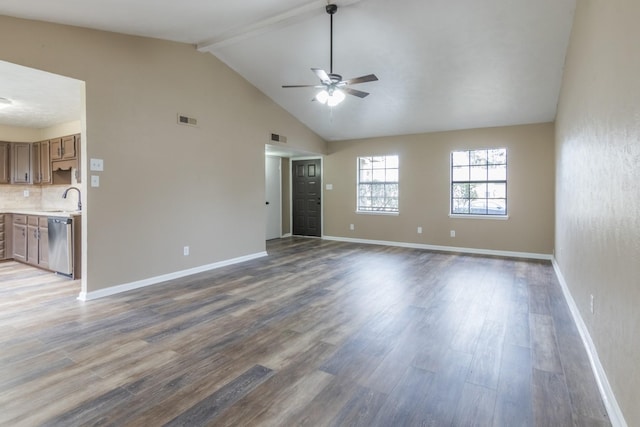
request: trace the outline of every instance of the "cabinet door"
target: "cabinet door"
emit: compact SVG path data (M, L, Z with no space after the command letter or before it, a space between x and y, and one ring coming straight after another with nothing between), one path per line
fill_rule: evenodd
M28 225L27 228L27 254L26 261L31 264L38 264L38 226Z
M27 258L27 226L23 224L14 224L13 229L13 258L18 261L26 262Z
M10 149L9 151L10 144L7 142L0 142L0 183L4 184L10 182Z
M49 257L48 240L48 236L47 217L40 217L40 225L38 231L38 264L40 267L48 269L49 267L48 259Z
M60 160L62 157L62 139L60 138L55 138L57 139L52 139L48 142L50 142L50 160Z
M40 141L32 144L31 156L32 180L34 184L41 184L40 161Z
M52 180L51 170L50 151L50 145L49 141L43 141L39 143L40 145L39 165L40 167L40 182L43 184L51 184Z
M14 183L26 184L31 182L30 178L31 166L31 143L12 143L11 148L12 165L11 172L12 178L11 182Z
M76 144L75 135L70 135L72 136L67 136L62 138L62 143L61 141L62 149L62 159L71 159L76 158Z

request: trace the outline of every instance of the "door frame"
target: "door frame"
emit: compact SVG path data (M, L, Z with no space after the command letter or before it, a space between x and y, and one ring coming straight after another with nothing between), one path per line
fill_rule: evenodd
M288 170L289 176L289 218L290 229L289 236L293 235L293 184L292 167L293 161L304 160L320 160L320 170L321 178L320 180L321 194L320 226L321 230L320 237L308 236L298 236L300 237L317 238L324 239L324 212L325 206L324 197L325 193L324 188L324 167L323 156L298 156L298 157L289 157L289 166Z
M265 155L265 189L267 185L266 172L266 163L269 158L273 159L277 159L278 163L278 180L277 185L279 196L278 201L279 199L278 207L277 209L279 214L278 235L276 238L282 238L282 219L283 215L282 208L282 158L278 156L274 155ZM265 201L269 201L267 199L266 189L265 192ZM266 214L265 216L265 228L266 226ZM265 230L265 241L266 239L266 228Z

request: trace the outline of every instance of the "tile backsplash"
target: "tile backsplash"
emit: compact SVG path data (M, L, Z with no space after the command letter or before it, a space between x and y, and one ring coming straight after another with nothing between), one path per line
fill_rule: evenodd
M61 196L69 185L54 185L44 186L22 185L0 185L0 210L14 209L37 210L67 210L72 211L77 209L78 199L78 193L74 191L70 192L66 200ZM25 196L25 191L28 191L28 196Z

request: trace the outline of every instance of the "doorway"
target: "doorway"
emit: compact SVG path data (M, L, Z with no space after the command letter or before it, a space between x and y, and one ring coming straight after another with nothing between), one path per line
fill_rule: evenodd
M265 191L266 203L265 207L266 211L266 240L278 238L282 237L282 209L281 184L282 180L281 175L281 158L273 156L265 156Z
M292 192L293 204L292 209L293 227L292 227L294 235L321 237L321 213L322 209L321 192L321 163L320 159L311 159L309 160L296 160L292 162Z

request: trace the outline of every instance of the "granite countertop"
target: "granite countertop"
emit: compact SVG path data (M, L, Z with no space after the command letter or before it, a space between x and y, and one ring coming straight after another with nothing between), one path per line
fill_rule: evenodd
M0 213L15 214L32 215L52 217L65 217L69 218L83 215L81 211L77 211L55 210L56 209L48 210L43 210L21 209L12 209L9 208L5 209L0 209Z

